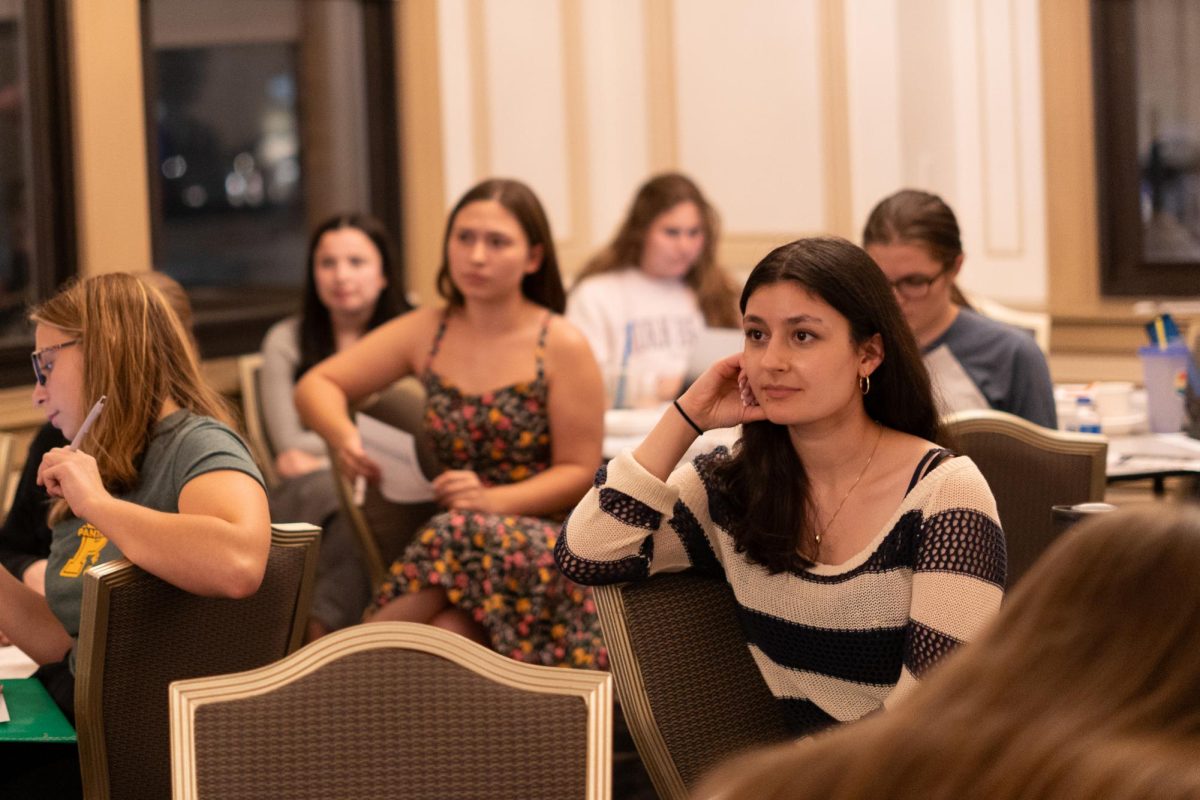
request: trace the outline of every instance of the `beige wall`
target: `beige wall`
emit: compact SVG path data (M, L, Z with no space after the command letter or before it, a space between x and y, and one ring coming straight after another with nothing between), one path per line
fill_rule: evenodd
M1132 351L1142 336L1130 301L1101 299L1098 282L1088 0L748 0L735 6L716 0L400 0L398 19L406 253L415 290L430 296L446 208L473 181L492 172L525 177L541 192L572 270L613 231L637 183L655 169L680 168L694 173L725 214L724 260L747 268L773 244L801 234L829 231L854 238L872 202L903 183L926 185L946 195L961 216L969 258L964 280L969 289L1055 313L1052 368L1057 379L1138 377ZM79 242L83 272L151 268L138 0L69 0ZM36 423L27 388L0 392L0 414L8 427ZM217 364L218 380L228 388L231 371Z
M1033 0L749 0L733 5L715 0L605 0L437 0L437 27L408 33L404 47L431 33L437 42L440 91L441 198L444 208L480 177L495 174L516 176L533 185L546 206L570 272L610 236L638 183L656 170L675 168L693 174L723 214L722 257L734 269L747 270L773 245L805 234L834 233L855 239L869 210L880 197L909 184L942 193L960 214L969 261L963 279L968 289L1019 304L1040 307L1048 301L1038 3Z

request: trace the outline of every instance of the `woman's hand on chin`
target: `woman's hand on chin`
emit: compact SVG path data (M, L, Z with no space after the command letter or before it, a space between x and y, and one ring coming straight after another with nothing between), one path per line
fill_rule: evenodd
M742 374L742 353L737 353L717 361L704 372L678 400L685 413L698 425L705 430L731 427L743 423L763 420L767 418L762 407L753 402L753 395L739 378Z

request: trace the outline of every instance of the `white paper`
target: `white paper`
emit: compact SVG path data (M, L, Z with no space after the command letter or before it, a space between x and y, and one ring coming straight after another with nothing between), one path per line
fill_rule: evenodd
M408 503L429 501L435 499L432 483L424 476L417 458L415 436L364 414L358 414L357 423L365 453L380 466L382 475L379 489L384 498L394 502Z
M1107 466L1106 472L1109 477L1156 472L1170 473L1177 472L1200 472L1200 441L1190 439L1185 433L1172 434L1149 434L1108 437Z
M36 663L15 645L0 646L0 679L27 678L34 674L38 667Z

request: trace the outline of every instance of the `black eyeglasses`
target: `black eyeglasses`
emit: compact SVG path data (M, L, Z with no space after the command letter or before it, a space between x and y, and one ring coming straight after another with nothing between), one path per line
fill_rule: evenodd
M44 348L31 354L31 358L36 381L38 385L45 386L47 381L48 374L53 369L53 363L48 364L44 364L40 361L42 356L76 344L81 340L75 339Z
M944 268L934 276L920 275L911 275L889 282L893 290L909 300L918 300L928 295L931 285L948 273L949 268Z

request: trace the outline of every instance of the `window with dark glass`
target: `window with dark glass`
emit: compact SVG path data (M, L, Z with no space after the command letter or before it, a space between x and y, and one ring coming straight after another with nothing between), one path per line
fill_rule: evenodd
M29 306L48 298L75 270L74 233L69 148L65 48L64 4L55 0L0 0L0 386L14 386L32 383L29 359L33 338L26 316Z
M201 347L207 357L256 350L268 324L297 309L305 275L308 232L324 218L341 211L367 211L379 216L395 235L399 233L398 172L391 3L366 0L144 0L150 174L155 265L184 285L193 301Z
M1200 47L1200 3L1175 0L1093 0L1096 93L1098 181L1103 293L1119 295L1139 294L1200 295Z

